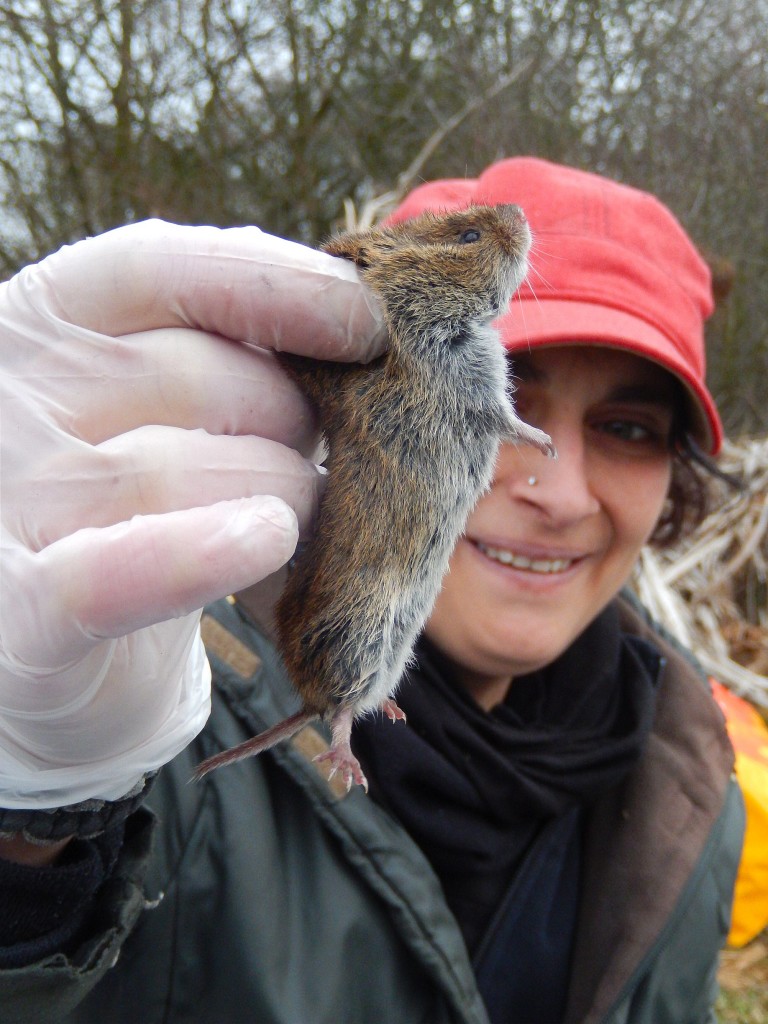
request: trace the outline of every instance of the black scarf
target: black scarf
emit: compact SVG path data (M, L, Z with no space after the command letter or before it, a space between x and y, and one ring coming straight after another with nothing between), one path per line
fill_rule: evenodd
M658 653L649 643L621 633L615 606L608 607L559 659L543 670L514 680L506 700L487 714L455 679L453 665L424 638L417 647L417 661L397 691L397 701L407 715L407 726L393 725L378 715L356 722L352 742L371 784L372 795L392 811L423 850L441 880L448 901L473 949L523 856L544 823L576 805L586 806L602 793L617 785L639 758L652 723L655 685L660 662Z

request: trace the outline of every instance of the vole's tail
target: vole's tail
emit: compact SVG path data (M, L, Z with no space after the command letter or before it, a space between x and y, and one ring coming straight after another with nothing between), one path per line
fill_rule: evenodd
M289 739L310 722L320 716L303 710L298 712L260 734L234 747L212 756L201 762L194 771L193 778L199 780L212 770L256 755L270 748L280 742Z

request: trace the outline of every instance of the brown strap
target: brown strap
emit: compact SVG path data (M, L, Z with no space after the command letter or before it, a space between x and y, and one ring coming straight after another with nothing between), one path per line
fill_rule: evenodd
M212 616L205 614L201 619L201 635L206 648L227 664L239 675L244 678L250 678L261 665L261 660L258 655L232 634Z

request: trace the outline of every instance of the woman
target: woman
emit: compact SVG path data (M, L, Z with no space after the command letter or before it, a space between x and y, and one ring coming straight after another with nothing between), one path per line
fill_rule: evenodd
M725 936L744 819L723 722L695 665L656 632L622 591L643 543L668 540L700 515L702 468L721 443L721 426L704 381L702 326L710 307L707 270L673 216L652 197L595 176L529 158L496 163L476 180L429 183L412 193L394 217L475 202L519 202L536 239L530 280L499 325L511 355L520 416L551 434L560 456L551 462L529 449L502 448L492 488L472 513L398 699L408 717L407 728L369 719L357 724L352 739L372 787L370 797L327 780L312 758L327 745L320 731L308 727L290 743L187 785L197 761L286 717L293 699L269 637L269 610L278 578L208 609L202 624L219 696L204 732L159 774L148 797L100 804L87 828L82 804L70 818L70 841L52 867L7 868L0 884L27 886L23 906L40 910L38 928L21 934L6 914L7 957L0 990L19 1018L99 1021L465 1022L647 1024L712 1021L718 950ZM69 909L46 917L46 895ZM89 893L75 878L89 862ZM26 823L33 836L40 812Z

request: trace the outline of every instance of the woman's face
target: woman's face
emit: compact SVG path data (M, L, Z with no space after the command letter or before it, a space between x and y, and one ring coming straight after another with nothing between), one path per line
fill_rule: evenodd
M513 367L516 382L515 403L521 418L551 434L559 456L553 461L530 447L501 446L492 489L480 499L456 548L440 594L426 628L427 636L451 658L480 703L489 706L502 699L511 678L543 667L560 655L621 589L661 513L670 482L671 460L668 441L675 412L676 386L672 377L653 363L627 353L593 347L563 346L515 356Z

